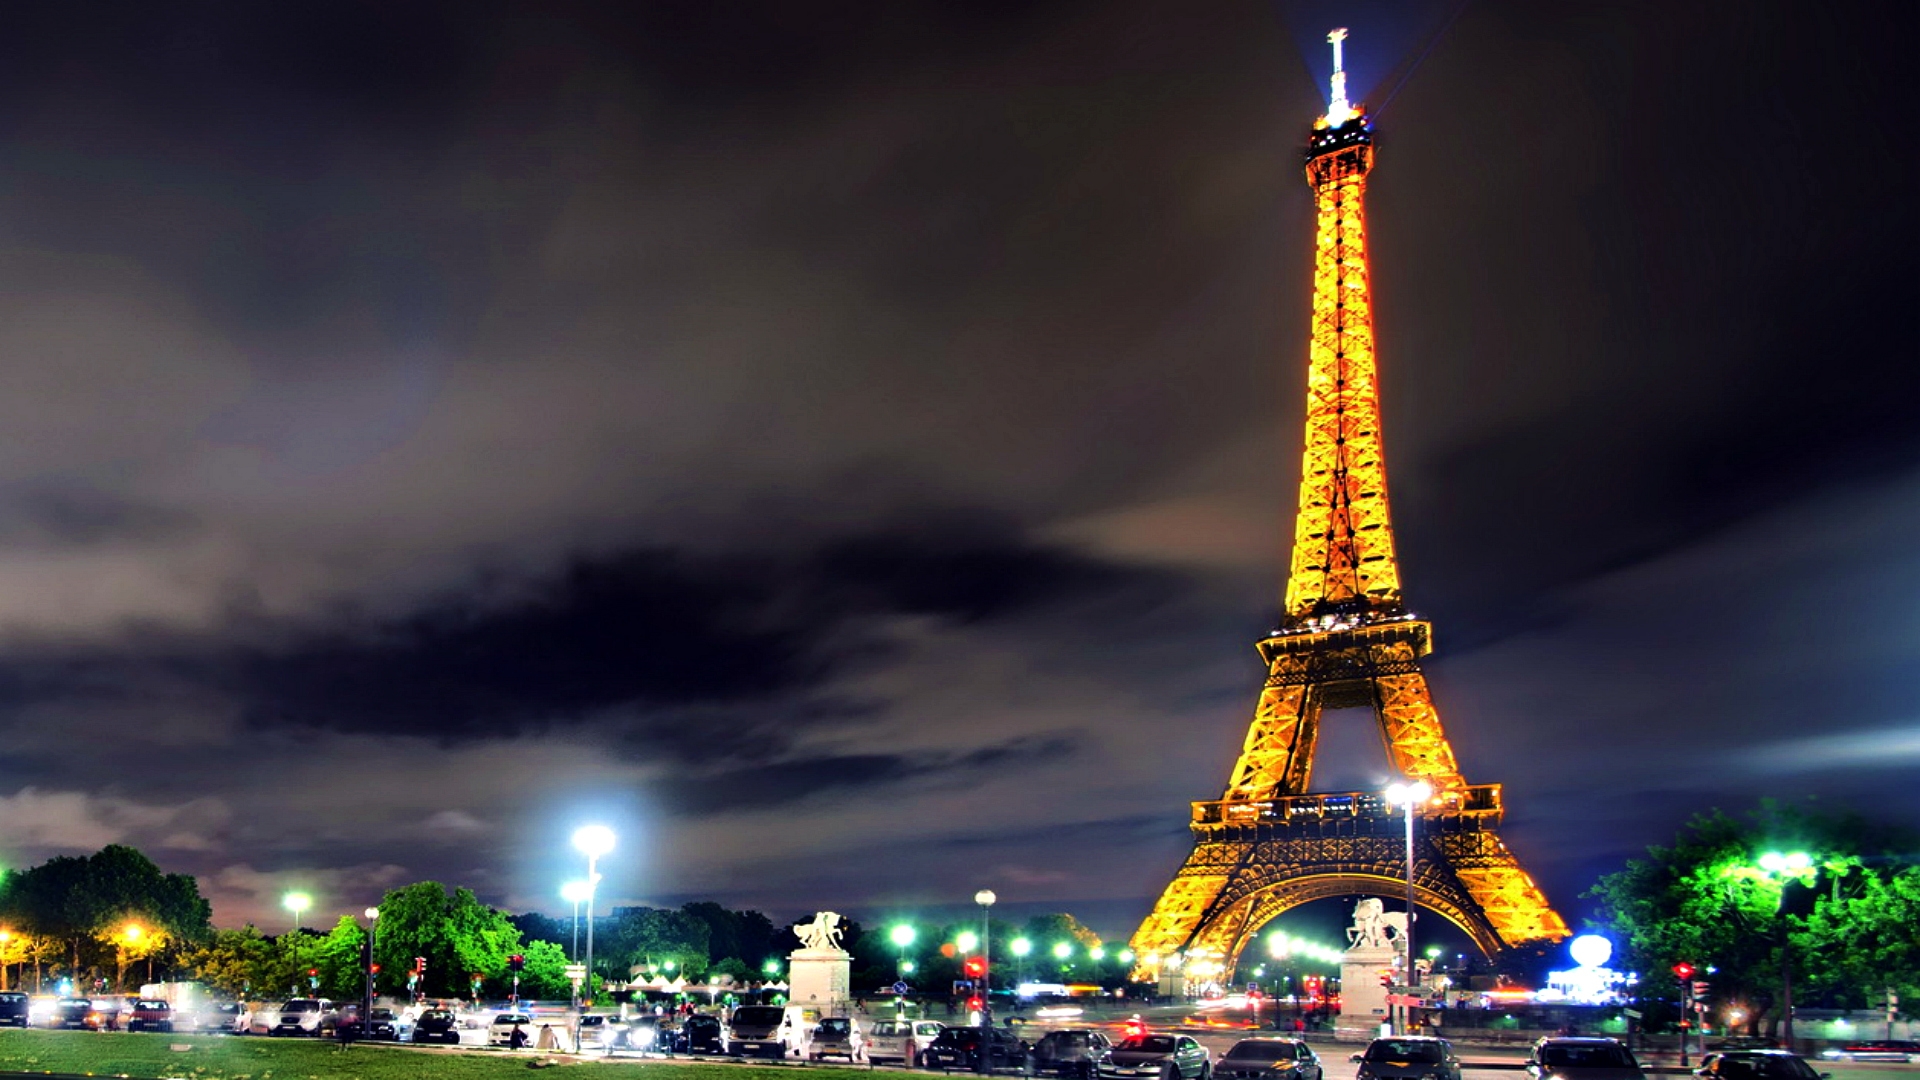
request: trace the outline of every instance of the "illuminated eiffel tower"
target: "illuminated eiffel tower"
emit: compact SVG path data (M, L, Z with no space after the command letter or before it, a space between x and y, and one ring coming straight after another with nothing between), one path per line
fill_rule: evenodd
M1317 203L1307 418L1298 512L1282 625L1256 647L1270 670L1245 742L1219 801L1192 803L1193 851L1129 943L1143 976L1184 961L1188 975L1230 977L1240 952L1263 925L1287 909L1316 899L1366 893L1398 898L1407 890L1404 826L1398 809L1373 792L1307 793L1322 709L1364 706L1373 710L1394 769L1431 787L1431 799L1416 807L1416 902L1456 923L1487 953L1526 941L1562 939L1569 931L1495 831L1503 816L1500 785L1468 785L1457 766L1418 662L1430 649L1431 627L1404 608L1387 501L1362 199L1374 154L1369 117L1346 99L1340 47L1346 31L1331 33L1335 62L1329 113L1315 123L1306 151L1306 174Z

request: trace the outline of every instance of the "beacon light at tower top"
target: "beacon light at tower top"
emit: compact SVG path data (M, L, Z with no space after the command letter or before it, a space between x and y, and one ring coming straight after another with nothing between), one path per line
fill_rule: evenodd
M1330 32L1327 39L1333 45L1334 67L1330 82L1330 105L1327 113L1319 122L1328 127L1337 127L1360 114L1349 102L1346 92L1346 75L1344 71L1342 43L1348 35L1347 28L1338 28Z

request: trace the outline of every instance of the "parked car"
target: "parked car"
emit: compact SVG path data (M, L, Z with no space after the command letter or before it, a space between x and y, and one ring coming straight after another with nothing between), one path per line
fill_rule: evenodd
M578 1049L583 1051L589 1049L609 1050L622 1040L626 1032L626 1025L616 1016L597 1013L579 1015L576 1024L576 1041Z
M1709 1053L1694 1071L1697 1075L1712 1080L1826 1080L1831 1074L1817 1072L1799 1056L1783 1050L1735 1050Z
M983 1053L990 1068L1004 1068L1025 1069L1029 1060L1030 1047L1007 1029L990 1027L948 1027L941 1031L925 1052L926 1066L932 1068L961 1068L978 1071Z
M411 1041L417 1043L436 1042L458 1044L460 1040L459 1032L460 1024L456 1014L445 1008L431 1008L421 1012L414 1024Z
M876 1020L867 1033L866 1048L869 1062L900 1061L918 1065L924 1065L923 1054L945 1026L937 1021L923 1020Z
M169 1002L155 998L141 998L133 1000L131 1010L124 1013L126 1031L171 1032L175 1030L173 1011Z
M1362 1053L1352 1055L1350 1060L1359 1064L1355 1080L1461 1080L1461 1062L1446 1039L1427 1036L1403 1036L1374 1039Z
M89 998L79 997L67 997L59 1000L50 1023L51 1027L85 1029L91 1027L90 1019L94 1011L93 1001Z
M671 1050L675 1029L660 1017L652 1015L642 1015L633 1018L625 1023L624 1030L617 1035L612 1048L641 1052L667 1052Z
M1129 1037L1114 1047L1097 1070L1098 1076L1114 1078L1158 1077L1164 1080L1179 1080L1184 1077L1196 1080L1208 1080L1212 1070L1211 1061L1207 1051L1191 1036L1166 1034L1144 1034Z
M808 1029L803 1009L797 1006L756 1005L736 1008L731 1017L732 1044L736 1052L748 1056L784 1057L801 1052L806 1041Z
M29 995L22 992L6 991L0 993L0 1026L9 1025L25 1028L29 1025L32 1009L32 1003Z
M270 1024L267 1033L271 1036L313 1037L319 1034L322 1020L331 1012L333 1003L327 999L309 998L296 998L285 1001L277 1010L268 1013Z
M348 1039L374 1041L400 1041L400 1021L393 1009L374 1006L369 1020L362 1021L360 1005L354 1004L340 1008L329 1019L322 1022L321 1035L339 1037L343 1031Z
M31 1026L40 1027L50 1027L57 1026L56 1019L61 998L55 995L35 994L30 999L29 1013Z
M821 1061L829 1057L845 1058L849 1063L866 1061L865 1042L858 1021L850 1017L828 1017L815 1024L810 1035L808 1054L812 1061Z
M1920 1063L1920 1042L1901 1040L1876 1040L1846 1044L1823 1051L1820 1057L1830 1060L1863 1061L1883 1061Z
M130 1013L127 1000L121 998L109 996L90 999L92 1007L86 1018L86 1026L94 1030L105 1031L120 1031L123 1024L123 1015Z
M1035 1073L1084 1079L1094 1076L1099 1064L1111 1053L1114 1044L1102 1031L1090 1028L1069 1028L1049 1031L1032 1045L1032 1062Z
M488 1026L487 1045L495 1047L512 1047L514 1030L518 1028L523 1040L519 1045L524 1048L533 1048L538 1034L533 1017L526 1012L508 1011L495 1015Z
M1549 1037L1536 1040L1525 1068L1537 1080L1645 1080L1645 1073L1629 1049L1616 1039L1595 1037Z
M1706 1044L1704 1050L1711 1051L1764 1049L1780 1049L1780 1042L1773 1037L1763 1036L1745 1035L1743 1036L1730 1036Z
M675 1034L675 1048L682 1053L726 1054L730 1052L730 1040L726 1025L717 1017L705 1014L693 1014L684 1019Z
M1304 1040L1279 1037L1259 1037L1240 1040L1214 1063L1213 1074L1219 1080L1323 1080L1323 1067L1313 1050Z

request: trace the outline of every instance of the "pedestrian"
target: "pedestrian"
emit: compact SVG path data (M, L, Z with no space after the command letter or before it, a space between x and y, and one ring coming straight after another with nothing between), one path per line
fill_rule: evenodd
M335 1024L335 1034L342 1050L349 1049L353 1040L354 1030L353 1021L357 1018L356 1014L348 1013L339 1017Z

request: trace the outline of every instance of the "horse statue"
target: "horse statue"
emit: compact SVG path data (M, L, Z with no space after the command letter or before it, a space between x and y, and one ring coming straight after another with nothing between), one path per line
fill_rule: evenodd
M1346 930L1351 948L1372 948L1391 947L1401 950L1406 948L1407 928L1407 912L1386 911L1381 899L1368 897L1357 902L1354 913L1354 923Z
M794 924L793 930L805 949L839 949L839 939L842 933L840 915L830 912L818 912L810 922Z

